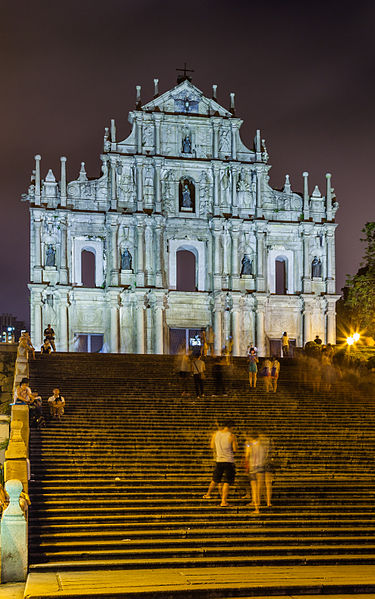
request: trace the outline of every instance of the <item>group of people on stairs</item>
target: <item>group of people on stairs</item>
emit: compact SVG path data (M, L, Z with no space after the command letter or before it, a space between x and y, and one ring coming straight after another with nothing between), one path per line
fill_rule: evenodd
M247 436L245 447L244 466L249 479L252 502L248 505L253 508L252 515L260 514L260 509L262 494L265 489L266 505L269 509L272 505L272 485L274 469L273 458L273 444L270 438L258 431L253 431ZM218 485L221 499L220 507L229 507L228 499L230 486L234 484L236 472L235 467L235 454L238 450L238 445L236 437L233 432L234 423L230 418L223 421L219 429L212 434L210 445L215 457L215 465L211 481L207 491L203 498L207 500L212 499L212 493ZM250 496L246 493L245 497Z

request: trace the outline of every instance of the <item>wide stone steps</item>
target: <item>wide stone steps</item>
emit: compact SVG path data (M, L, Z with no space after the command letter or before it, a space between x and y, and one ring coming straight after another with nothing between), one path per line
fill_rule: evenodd
M278 394L265 394L262 380L255 392L248 389L246 360L235 360L231 380L227 380L228 397L181 398L181 388L173 361L169 356L75 356L53 355L32 365L32 383L46 400L56 383L67 400L66 412L61 423L51 422L41 431L33 431L30 444L32 504L29 523L31 568L36 571L93 569L139 569L284 565L375 564L375 514L373 508L375 493L375 469L373 459L375 444L375 420L371 398L357 396L354 405L347 385L338 384L331 394L314 394L295 383L295 370L292 363L283 361ZM250 487L241 463L246 433L255 427L266 427L273 439L280 464L274 480L273 507L253 517L248 500L240 498ZM202 500L212 473L212 454L207 445L217 419L225 414L235 418L240 447L237 466L238 473L227 510L220 507L217 495L210 501ZM208 394L213 393L211 363L209 358L205 386Z

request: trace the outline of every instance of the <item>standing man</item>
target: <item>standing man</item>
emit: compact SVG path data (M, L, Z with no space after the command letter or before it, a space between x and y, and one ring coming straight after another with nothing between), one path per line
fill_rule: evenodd
M229 485L234 485L235 475L235 463L234 454L238 448L237 441L232 432L234 425L233 420L229 420L224 421L222 427L212 435L210 446L216 455L216 463L211 481L207 493L203 496L205 500L211 498L211 494L216 485L221 483L223 475L225 473L225 481L222 488L221 508L229 505L227 501L229 492Z
M52 327L51 328L51 324L48 324L46 329L44 330L44 334L45 340L49 340L50 343L53 349L53 351L56 351L55 342L55 333Z

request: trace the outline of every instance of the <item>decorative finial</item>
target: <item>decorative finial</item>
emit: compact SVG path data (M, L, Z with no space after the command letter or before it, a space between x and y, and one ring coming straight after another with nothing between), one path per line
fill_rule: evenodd
M138 111L141 107L141 87L140 85L136 85L136 108Z
M85 167L85 162L81 162L81 167L79 176L79 180L82 181L87 181L87 177Z
M155 78L154 81L154 98L158 97L159 93L159 89L158 87L159 83L159 79L157 78Z
M213 84L212 87L212 99L216 100L217 98L217 86L218 88L217 84Z
M285 179L284 187L283 191L286 193L290 194L291 193L291 189L290 178L288 174L286 174Z
M116 143L116 130L115 119L111 119L111 141L112 143Z
M235 93L231 92L230 95L230 111L234 116L235 114Z
M267 163L269 158L269 153L268 155L266 144L264 139L262 139L263 152L262 157L263 161L266 163Z

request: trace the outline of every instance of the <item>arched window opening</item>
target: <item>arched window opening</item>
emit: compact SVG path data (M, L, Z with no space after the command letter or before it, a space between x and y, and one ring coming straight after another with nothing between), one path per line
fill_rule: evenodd
M180 291L196 291L196 258L194 254L190 251L186 250L178 250L176 254L177 277L176 278L176 289Z
M282 295L286 294L287 290L286 281L287 283L287 266L286 259L280 256L278 256L275 261L275 277L276 281L275 290L276 294L280 294Z
M81 275L82 285L85 287L89 287L91 288L96 286L95 269L96 265L95 264L95 256L94 252L87 250L82 250L81 257Z

